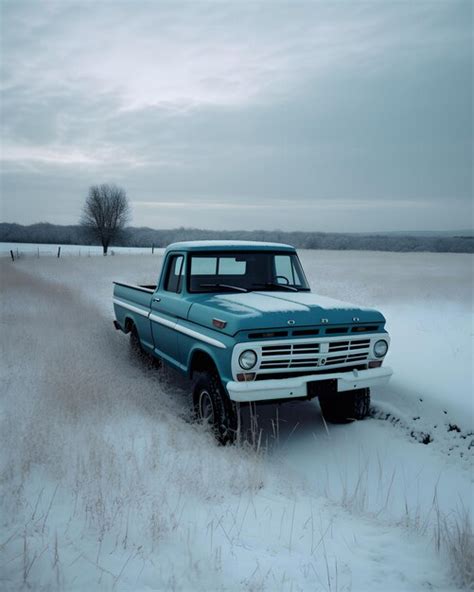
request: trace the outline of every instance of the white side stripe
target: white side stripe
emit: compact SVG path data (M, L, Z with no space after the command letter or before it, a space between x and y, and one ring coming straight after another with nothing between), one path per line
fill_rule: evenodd
M194 330L183 326L155 314L151 313L149 317L151 321L154 321L165 326L172 328L179 332L219 348L226 349L227 347L224 343Z
M152 321L156 322L162 325L176 330L177 331L204 342L219 348L226 349L226 345L218 340L183 326L177 325L177 321L171 321L163 317L157 315L153 313L149 313L118 298L114 298L112 302L124 308L148 318Z
M149 316L149 312L146 311L135 306L131 305L124 301L118 298L113 298L113 302L118 305L124 308L141 315L147 317Z
M171 328L175 328L176 322L177 321L171 321L163 317L157 315L153 313L151 313L149 317L151 321L154 321L164 326Z

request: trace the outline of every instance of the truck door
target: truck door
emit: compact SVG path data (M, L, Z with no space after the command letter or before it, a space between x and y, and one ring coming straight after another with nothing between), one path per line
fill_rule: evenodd
M175 328L178 318L185 318L189 305L182 296L185 278L185 257L183 253L169 253L164 263L164 272L161 276L160 282L152 298L150 319L155 352L174 366L181 367L178 358L178 343L179 335Z

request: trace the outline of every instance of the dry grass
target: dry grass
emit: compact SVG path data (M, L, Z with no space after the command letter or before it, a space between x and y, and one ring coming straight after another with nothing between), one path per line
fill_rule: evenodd
M135 561L147 562L169 535L179 531L179 537L187 537L185 521L189 516L189 498L207 511L214 503L219 505L227 494L240 496L260 490L265 478L263 466L251 446L224 450L216 447L210 434L200 427L187 423L187 393L145 364L131 358L123 338L97 320L97 312L83 303L77 308L75 295L65 289L30 280L20 273L12 273L6 280L2 303L4 326L2 337L2 362L10 377L1 400L0 447L9 454L1 456L0 485L2 489L0 511L5 532L22 525L19 531L0 541L2 556L8 556L8 571L21 570L21 580L27 585L39 563L49 556L56 572L63 572L61 548L77 547L77 556L97 569L115 587L124 574L107 568L103 558L112 553L123 554L123 573ZM80 541L93 535L97 546L93 554L85 551ZM20 302L15 296L19 289L24 295Z
M137 361L131 361L123 336L115 333L97 312L65 288L31 280L21 273L12 273L5 281L2 305L2 369L7 377L1 403L0 447L5 451L0 469L2 531L8 533L0 542L5 582L40 588L70 589L79 570L92 572L89 588L118 589L127 582L130 573L156 573L156 582L164 589L181 589L189 585L205 590L210 577L220 582L225 576L224 562L233 563L237 550L246 545L248 524L261 523L273 530L278 545L295 558L305 548L304 577L319 589L335 592L347 589L342 577L343 563L333 552L332 523L310 508L301 511L301 503L289 484L281 515L260 505L259 493L269 480L267 446L255 409L250 410L249 434L233 448L219 448L202 428L187 423L187 393L174 381ZM458 583L473 590L473 539L467 511L450 518L441 515L435 497L430 511L407 504L403 526L416 533L426 534L433 526L438 552L450 555ZM332 500L352 514L373 515L369 507L371 479L367 466L362 463L355 483L341 470L342 495ZM238 580L249 590L291 590L294 580L278 570L255 566ZM391 502L395 474L387 474L380 460L378 480L381 519ZM281 435L278 415L271 431L272 445L284 447L293 434ZM206 545L208 575L203 573L202 546Z
M450 516L438 516L436 526L434 530L434 537L435 543L438 549L444 549L449 555L451 562L455 581L466 590L474 590L474 535L472 528L469 512L463 507Z

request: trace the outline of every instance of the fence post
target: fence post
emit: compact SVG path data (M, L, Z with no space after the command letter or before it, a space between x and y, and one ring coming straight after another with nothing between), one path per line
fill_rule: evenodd
M59 246L58 249L57 257L60 258L61 248L61 246Z
M152 247L152 254L154 254L154 250L155 246L153 242Z
M11 258L13 262L15 261L14 256L13 250L10 250Z
M37 249L37 256L39 259L40 255L39 246Z

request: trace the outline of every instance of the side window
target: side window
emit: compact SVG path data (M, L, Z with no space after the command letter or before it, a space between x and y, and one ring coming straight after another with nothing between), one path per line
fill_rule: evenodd
M182 284L184 272L184 255L174 255L170 257L168 264L167 273L164 286L164 290L167 291L177 293L181 291Z

